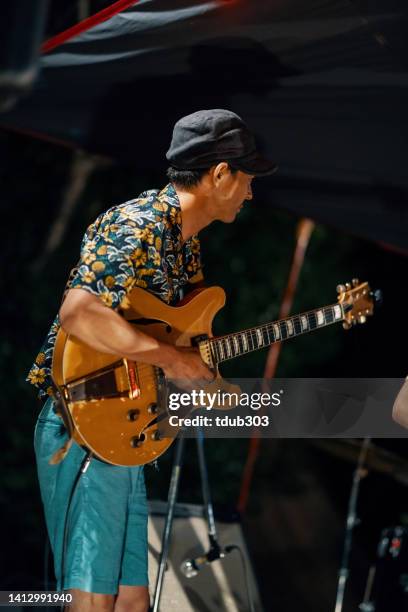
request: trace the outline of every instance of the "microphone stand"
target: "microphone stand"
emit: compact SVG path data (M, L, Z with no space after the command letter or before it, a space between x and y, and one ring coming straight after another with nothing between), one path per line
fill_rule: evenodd
M197 427L196 430L197 435L196 439L202 490L203 499L208 528L208 534L210 545L210 549L207 555L207 560L212 561L217 559L224 555L218 542L212 502L211 500L208 475L204 452L204 435L201 428Z
M162 546L151 612L158 612L164 577L164 573L166 568L169 550L171 533L182 465L185 440L182 429L177 440L168 496L168 507L162 539ZM205 459L204 448L204 435L202 429L198 427L196 429L197 435L196 439L201 481L202 493L205 510L206 521L207 520L210 549L207 555L203 556L201 564L223 557L229 550L224 552L221 548L218 542L212 502L211 499L207 468ZM190 562L186 562L185 573L186 577L194 577L197 573L197 567Z
M361 479L366 475L364 466L371 439L367 436L362 444L356 468L354 472L353 481L349 501L344 544L340 572L339 570L338 584L335 608L335 612L342 612L346 584L349 573L349 559L351 550L353 533L354 528L359 522L356 511L357 509L357 503Z
M169 550L171 531L174 518L174 514L183 459L183 454L185 441L183 429L179 433L176 445L175 458L174 458L168 494L168 506L165 524L162 539L162 546L154 594L151 612L158 612L164 577L164 573L166 568Z

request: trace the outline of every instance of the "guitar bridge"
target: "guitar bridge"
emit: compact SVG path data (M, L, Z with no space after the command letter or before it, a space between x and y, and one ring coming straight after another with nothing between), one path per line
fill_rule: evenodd
M137 368L137 363L125 359L123 360L126 372L129 389L129 399L135 399L139 398L141 394L141 390L139 378Z

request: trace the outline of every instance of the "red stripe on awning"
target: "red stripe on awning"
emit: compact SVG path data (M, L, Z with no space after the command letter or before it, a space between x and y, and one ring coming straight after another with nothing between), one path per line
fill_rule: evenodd
M58 34L43 43L41 50L42 53L46 53L54 49L58 46L66 42L77 35L86 31L126 9L140 1L138 0L118 0L111 5Z

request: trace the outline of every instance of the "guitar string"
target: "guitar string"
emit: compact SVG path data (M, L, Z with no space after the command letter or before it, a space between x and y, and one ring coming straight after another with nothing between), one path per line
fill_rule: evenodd
M317 309L310 310L294 316L246 329L241 332L237 332L214 338L210 338L204 342L207 342L215 348L214 352L218 363L222 362L234 357L263 348L275 342L297 336L314 330L320 327L324 327L333 323L340 322L344 317L344 311L342 305L338 303L333 305L327 306ZM223 341L229 339L233 340L234 335L236 337L239 348L238 354L225 357L221 357L221 353L219 345ZM262 333L267 332L269 340L267 345L256 346L254 341L257 337L257 329ZM326 315L324 323L318 324L316 315L319 311L323 311L325 315L332 314L334 320L330 321L326 321ZM305 316L310 324L307 329L302 329L302 325L300 331L296 331L295 321L301 325L301 317ZM247 350L241 348L240 344L244 345L243 340L238 337L243 335L247 336L247 341L251 340L253 347L249 347L249 341ZM339 305L342 309L342 317L337 320L334 316L334 308ZM288 321L292 321L294 333L289 335L286 324ZM278 326L281 333L280 338L275 338L274 325ZM282 328L287 333L283 339ZM269 339L270 331L274 340ZM233 353L235 349L230 351ZM219 359L217 353L219 353Z
M293 316L248 328L242 331L206 339L203 344L207 344L212 356L211 346L214 346L217 364L237 356L263 348L278 341L283 340L310 332L320 327L324 327L333 323L340 322L344 316L343 304L336 303L332 305L310 310ZM154 382L156 378L154 371L155 366L141 362L136 362L138 374L144 377L145 381L151 378ZM229 346L231 355L222 358L220 350L218 345L227 340L233 344ZM265 332L268 337L268 343L259 345L258 332L262 334L263 339ZM334 315L334 308L339 305L342 310L342 318L336 319ZM324 323L319 325L317 321L317 313L323 310L325 317ZM248 349L241 349L242 340L241 335L245 335L248 342ZM303 317L307 318L309 324L308 328L303 329L301 319ZM280 335L277 339L275 335L274 326L279 326ZM293 333L288 332L287 322L291 322L293 326ZM238 354L233 354L235 350L235 346L234 338L236 339L239 349ZM330 314L334 317L332 321L326 321L326 314ZM296 323L300 326L300 330L296 331ZM286 337L283 337L282 329L285 331ZM253 343L251 348L249 344L250 340ZM270 331L273 339L270 341ZM150 374L147 378L145 374ZM148 372L144 372L147 368Z

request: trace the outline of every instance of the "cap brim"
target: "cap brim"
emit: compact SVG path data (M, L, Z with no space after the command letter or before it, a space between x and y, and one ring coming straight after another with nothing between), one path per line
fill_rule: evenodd
M234 159L229 162L231 166L245 173L256 176L266 176L274 174L278 169L278 164L267 159L255 152L255 153L244 158Z

